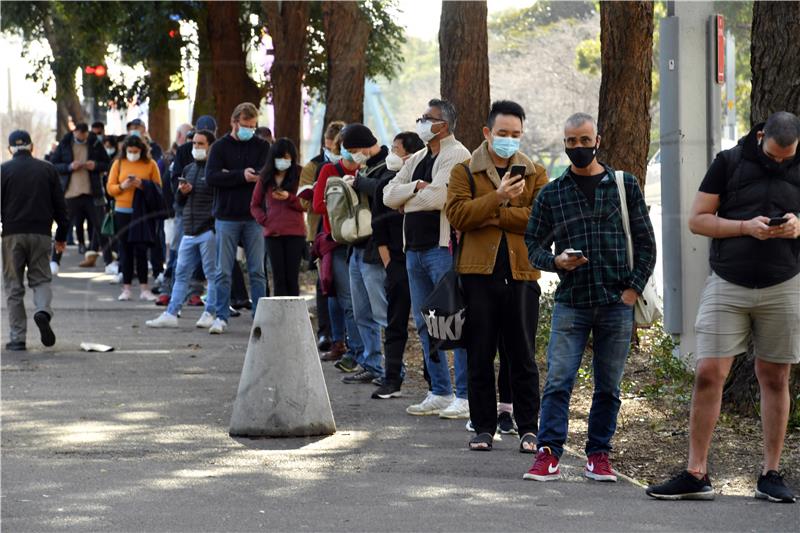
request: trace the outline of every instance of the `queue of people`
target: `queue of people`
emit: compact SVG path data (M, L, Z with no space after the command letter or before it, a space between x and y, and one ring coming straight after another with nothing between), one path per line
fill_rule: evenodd
M545 169L519 150L526 125L525 109L513 101L494 101L482 131L485 141L471 153L457 139L457 112L449 101L432 98L417 121L416 132L400 132L389 147L381 144L367 125L333 122L327 126L321 152L302 167L294 143L258 127L258 107L244 102L231 112L231 132L217 139L215 119L201 116L196 127L178 128L175 145L166 155L149 137L142 121L132 121L124 138L105 136L102 129L80 124L61 141L47 164L32 157L30 136L15 131L8 141L14 157L2 169L4 279L9 300L10 350L25 350L24 269L28 269L42 342L52 346L50 291L51 226L57 222L53 261L63 252L69 227L89 220L91 237L82 266L91 267L101 253L109 269L116 255L122 279L121 301L131 300L135 270L141 299L168 306L148 327L178 328L180 312L198 285L204 310L195 325L217 335L227 331L235 300L243 290L254 315L258 299L270 294L267 271L271 270L274 296L299 296L301 264L310 247L317 271L316 294L320 359L342 371L344 384L373 384L372 399L401 398L410 316L420 341L428 393L405 409L409 415L466 420L470 451L491 452L496 432L519 435L519 451L534 457L524 479L547 482L561 478L559 463L567 441L570 397L591 334L594 389L589 417L584 476L597 481L617 481L610 459L620 405L620 386L635 324L634 309L656 265L655 235L637 178L597 159L602 139L593 116L577 112L564 122L564 146L571 165L562 175L549 180ZM647 495L661 499L714 499L706 463L713 429L719 415L722 386L735 355L744 352L752 336L761 391L765 462L755 496L777 502L795 501L778 470L789 409L788 378L791 365L800 362L800 161L797 155L800 119L782 111L758 126L734 148L718 154L700 188L689 224L693 232L712 237L711 270L697 318L698 365L690 425L688 469L672 480L647 488ZM547 353L547 373L542 392L535 355L542 270L559 274ZM464 307L450 318L458 324L454 347L442 343L443 328L430 318L429 299L455 271ZM148 269L157 277L165 266L172 281L163 301L150 290ZM109 201L115 229L112 240L101 232L103 207ZM243 248L250 295L238 270L238 247ZM33 215L30 194L48 205ZM164 219L173 219L173 238L167 243ZM758 258L774 258L767 266Z

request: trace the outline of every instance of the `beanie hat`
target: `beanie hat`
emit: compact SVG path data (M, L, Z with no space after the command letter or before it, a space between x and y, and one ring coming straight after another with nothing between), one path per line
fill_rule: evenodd
M377 144L378 142L369 128L362 124L358 123L353 123L347 125L341 132L342 145L347 149L365 148L369 148Z

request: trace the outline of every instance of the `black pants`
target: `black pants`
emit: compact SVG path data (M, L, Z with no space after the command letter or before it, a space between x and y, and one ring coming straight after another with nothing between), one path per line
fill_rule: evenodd
M498 370L497 383L499 403L513 404L513 396L511 388L511 379L508 361L508 357L504 346L501 340L498 346L499 367Z
M121 267L121 271L123 275L123 284L130 285L133 279L134 264L140 285L147 285L148 277L148 262L147 257L148 245L143 243L132 243L128 241L128 233L127 229L131 222L133 214L116 212L115 215L115 226L119 243Z
M521 435L537 432L540 403L538 370L535 360L535 337L538 321L540 288L536 282L515 281L502 275L462 275L462 281L467 307L465 328L467 333L466 342L468 365L468 393L471 420L477 433L496 433L497 415L494 362L501 342L507 356L515 419Z
M249 300L249 296L242 271L238 260L234 262L234 267L232 272L231 293L230 302L243 302Z
M282 236L278 237L265 237L267 251L272 269L274 296L299 296L299 274L300 264L305 247L305 236Z
M403 363L403 357L408 337L408 329L409 315L411 311L411 301L408 277L405 260L399 260L391 259L386 270L385 287L387 302L387 326L385 330L385 379L387 383L399 385L402 381L401 370Z
M90 246L90 250L97 252L99 249L99 235L95 236L95 232L99 234L101 221L98 217L99 212L94 204L94 199L91 195L83 194L76 197L65 200L71 224L76 228L77 239L80 244L85 244L83 225L84 220L88 220L88 226Z
M151 245L149 249L150 253L150 261L154 278L164 272L164 266L166 250L165 245L165 237L163 225L164 223L163 218L156 221L156 242Z

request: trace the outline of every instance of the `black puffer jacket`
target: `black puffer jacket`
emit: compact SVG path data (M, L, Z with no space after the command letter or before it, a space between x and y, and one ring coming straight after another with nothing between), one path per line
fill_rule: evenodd
M183 209L182 218L184 235L196 236L214 228L214 218L212 214L214 191L208 184L206 180L206 169L204 161L194 161L183 169L183 176L193 188L188 195L183 195L179 189L176 193L176 201Z
M388 154L388 148L385 146L381 146L381 151L366 162L366 168L359 171L354 182L353 187L358 192L366 194L369 201L370 208L374 215L374 208L376 201L375 195L378 188L386 183L386 179L394 176L395 172L386 169L385 160ZM382 264L378 250L378 246L375 241L375 234L365 241L353 246L364 249L364 262L372 264Z
M87 141L88 150L87 159L95 162L95 170L89 171L92 196L96 198L104 198L105 191L102 181L102 175L110 169L111 161L104 147L95 134L90 132ZM63 190L67 191L72 172L69 168L74 159L72 147L75 133L71 132L62 138L57 147L50 156L50 162L54 165L60 176Z

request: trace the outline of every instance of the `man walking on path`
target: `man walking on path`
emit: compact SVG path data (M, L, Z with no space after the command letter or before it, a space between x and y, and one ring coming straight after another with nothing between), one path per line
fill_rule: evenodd
M630 345L635 303L653 272L656 260L655 238L642 192L635 177L627 173L622 173L634 253L634 268L630 270L627 260L627 241L621 214L622 204L614 169L597 161L596 154L600 141L594 118L579 112L566 120L564 140L567 154L572 164L561 177L545 186L535 200L525 237L530 261L535 268L559 273L560 282L555 294L551 334L547 354L548 373L542 397L536 460L524 478L542 482L560 478L559 461L568 434L569 404L575 380L590 333L593 338L593 367L594 391L588 426L586 477L600 481L616 481L617 477L608 460L620 405L620 385Z
M63 252L69 223L62 189L57 171L51 164L32 157L32 142L29 134L25 131L18 130L11 133L9 140L9 149L14 157L0 168L1 184L0 197L1 201L3 277L7 300L10 341L4 349L15 351L26 351L27 318L24 305L24 278L27 269L28 286L33 290L35 310L34 320L40 331L42 345L52 346L56 340L50 324L53 314L51 306L52 294L50 284L52 277L49 265L52 223L57 222L55 242L56 251Z
M800 363L800 190L800 159L797 155L800 120L789 112L778 112L754 127L735 147L718 154L708 171L695 198L689 223L691 232L713 238L710 255L711 275L707 278L695 324L697 366L690 418L690 442L687 469L668 482L647 488L646 494L657 499L714 499L714 492L708 474L707 460L713 432L720 413L723 388L735 356L746 353L751 339L755 356L755 371L760 387L762 425L764 436L764 461L754 497L775 502L793 503L796 499L778 471L790 410L789 376L792 364Z

